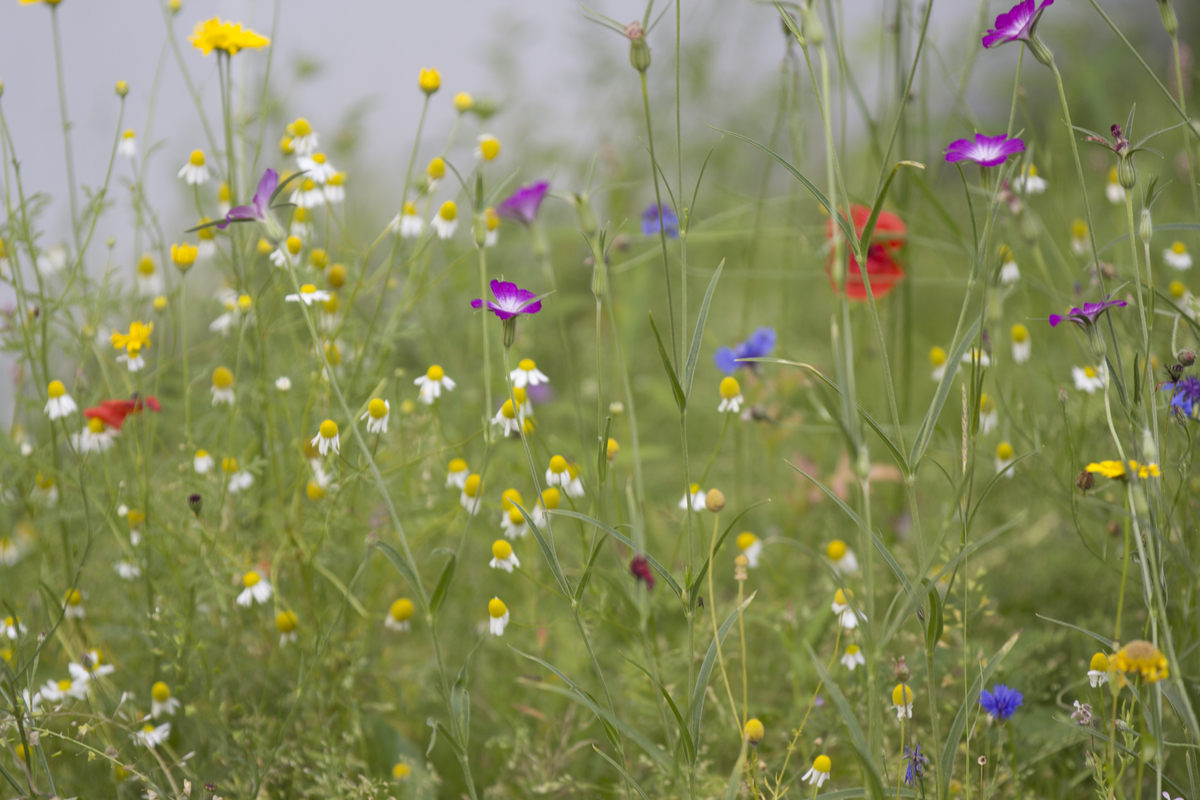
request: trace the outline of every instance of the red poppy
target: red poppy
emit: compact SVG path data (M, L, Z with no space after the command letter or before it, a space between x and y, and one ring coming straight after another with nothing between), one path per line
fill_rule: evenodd
M120 430L127 415L143 410L144 406L155 412L159 412L161 407L155 396L147 396L144 403L135 397L131 400L103 400L100 406L88 408L83 412L86 419L99 418L110 427Z
M877 299L886 296L906 274L896 259L907 235L906 226L897 215L883 210L879 215L868 251L867 270L873 294ZM847 296L853 300L867 300L867 292L857 260L851 254L847 254L848 268L846 279ZM851 204L850 209L857 235L861 236L871 215L871 208L858 204ZM834 280L832 271L834 256L832 251L826 268L836 292L839 288ZM827 224L827 238L832 241L834 234L834 221L831 217Z

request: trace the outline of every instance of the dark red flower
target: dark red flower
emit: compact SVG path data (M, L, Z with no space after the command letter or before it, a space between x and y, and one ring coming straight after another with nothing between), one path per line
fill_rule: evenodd
M873 294L877 299L886 296L906 274L896 259L907 235L907 228L897 215L883 210L879 216L868 250L867 269ZM857 260L851 254L847 254L848 268L846 279L847 296L853 300L867 300L867 292ZM861 236L871 213L871 209L860 204L851 204L850 209L857 235ZM826 268L835 292L839 288L833 280L833 266L834 256L832 251ZM836 224L832 218L827 222L827 238L832 241Z
M127 400L103 400L99 406L85 409L84 414L85 418L99 418L107 425L118 430L122 427L125 417L132 413L142 411L144 407L148 407L151 411L158 412L162 408L154 396L147 396L144 403L135 395L133 399Z
M655 584L655 578L648 562L644 557L639 555L633 558L630 565L630 570L632 574L636 579L641 581L646 585L647 591L652 591Z

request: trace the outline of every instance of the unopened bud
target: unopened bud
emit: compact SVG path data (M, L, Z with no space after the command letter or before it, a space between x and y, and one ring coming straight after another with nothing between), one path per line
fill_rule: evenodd
M809 44L820 47L822 45L825 37L825 33L824 28L815 10L809 7L802 8L803 32Z
M1113 520L1106 523L1106 531L1111 537L1115 538L1121 535L1122 531L1121 523Z
M1151 213L1149 209L1142 209L1139 224L1139 237L1144 244L1149 244L1153 235L1153 227Z
M1117 167L1117 176L1119 184L1128 192L1135 188L1138 178L1136 166L1132 155L1123 155L1119 157Z
M713 488L708 491L705 498L705 506L708 511L716 513L721 511L725 506L726 501L722 492L718 489Z
M901 656L896 663L894 667L894 672L896 679L902 683L907 683L912 675L907 665L905 658Z
M1075 484L1082 492L1086 492L1092 489L1095 485L1095 479L1094 474L1086 470L1082 470L1076 477Z
M651 57L649 47L645 40L645 31L641 22L636 20L625 27L624 33L630 41L630 63L638 72L643 73L648 69L651 63Z
M128 94L129 90L127 82L123 80L116 82L115 91L118 96L123 98Z
M977 764L982 767L987 764L987 760L986 756L980 755L977 760Z
M193 493L188 498L188 505L194 515L198 517L200 515L202 508L202 496L197 493Z
M1178 28L1178 21L1170 0L1159 0L1160 14L1164 29L1169 36L1173 37L1177 34Z
M1177 355L1177 359L1180 365L1184 367L1190 367L1196 362L1196 354L1194 351L1187 349L1183 349Z

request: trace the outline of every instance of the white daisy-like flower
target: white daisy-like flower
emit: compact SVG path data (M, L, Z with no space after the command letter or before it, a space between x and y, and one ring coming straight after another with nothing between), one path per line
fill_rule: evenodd
M1106 197L1110 203L1116 205L1124 203L1126 195L1125 190L1119 182L1116 167L1112 167L1109 173L1108 180L1105 191Z
M826 548L826 554L836 572L843 575L855 573L859 570L859 564L853 551L849 549L844 541L835 539L829 542Z
M744 398L741 393L739 382L731 376L725 376L720 383L719 388L721 399L718 409L719 413L738 413Z
M195 186L203 184L209 180L209 172L205 163L205 156L202 150L194 150L187 161L178 173L178 177L182 179L189 185Z
M896 710L898 719L912 718L913 714L913 702L914 696L910 687L903 683L900 683L894 688L892 696L893 704L893 708Z
M447 239L451 237L457 228L457 207L454 201L446 201L440 208L431 223L439 238L443 239Z
M228 491L232 494L236 494L246 489L250 488L254 481L252 474L244 470L239 470L238 462L236 458L226 458L222 460L222 470L230 476L228 486Z
M208 452L203 449L199 449L194 453L193 463L193 467L196 474L201 475L207 474L213 467L215 463L213 458Z
M859 666L864 666L866 662L863 654L858 646L853 643L847 646L843 655L840 659L840 663L850 671L854 671Z
M325 204L325 195L322 186L312 178L303 178L298 183L298 187L291 193L289 201L301 209L309 209L321 207Z
M232 371L222 365L213 370L211 391L213 396L212 405L216 406L221 403L231 405L235 404L235 393L233 388L234 378Z
M1001 245L999 252L1000 256L1001 266L999 276L1000 282L1005 285L1010 285L1020 280L1020 271L1012 251L1007 245Z
M839 615L839 623L843 629L850 630L856 628L860 620L865 621L867 617L861 612L851 607L848 597L848 592L839 588L835 593L834 600L831 605L831 609L834 613Z
M480 509L482 498L482 486L481 477L477 474L470 474L465 480L462 485L462 491L460 495L460 505L471 514L474 515L478 513Z
M114 569L123 580L132 581L141 577L142 573L141 567L135 562L128 560L122 560L114 564Z
M340 453L340 441L337 423L330 419L327 419L321 423L318 434L311 441L311 445L317 447L322 456L326 455L330 450L336 454Z
M1171 247L1163 251L1163 259L1167 265L1177 270L1186 270L1191 268L1193 263L1192 258L1185 244L1180 241L1175 241Z
M151 687L151 714L154 719L164 716L173 716L181 705L180 701L172 695L170 688L165 682L158 681Z
M477 159L488 161L494 160L499 154L501 147L499 140L494 136L490 134L483 134L477 137L477 143L474 154Z
M0 628L5 636L11 640L15 640L29 631L27 628L18 618L12 616L8 616L3 619L3 624Z
M323 153L317 152L310 155L301 156L297 158L297 164L300 170L304 171L306 175L318 184L325 184L337 171L328 161Z
M116 357L115 361L118 363L126 363L129 372L139 372L145 365L145 360L141 355L139 350L129 350L125 351Z
M242 578L244 589L236 598L237 605L244 607L250 607L254 602L265 604L272 596L272 587L269 581L262 577L255 571L251 570L245 573Z
M336 205L345 201L345 187L346 173L339 171L329 177L325 185L323 190L326 202L332 205Z
M276 617L276 625L280 635L279 644L281 648L290 643L298 642L298 616L292 611L285 610L278 613Z
M737 538L736 543L742 554L746 556L749 568L757 568L759 565L759 559L763 549L763 545L760 539L756 535L751 532L742 532Z
M86 610L83 605L83 596L82 591L76 588L68 591L64 597L63 602L63 606L66 618L81 619L86 618Z
M48 276L53 275L59 272L66 266L67 258L67 252L64 246L56 244L49 247L39 255L35 263L38 271L42 274Z
M171 725L168 721L157 726L150 723L146 723L141 730L135 733L132 737L136 743L140 744L145 747L152 749L167 741L170 735Z
M137 281L139 293L144 296L152 297L160 295L164 292L164 283L162 275L153 258L149 254L145 254L139 261L137 267Z
M535 361L531 359L523 359L518 362L518 367L510 372L510 377L515 387L523 388L527 386L535 386L550 382L549 378L537 368Z
M1022 168L1022 173L1012 182L1017 192L1032 195L1036 195L1043 194L1048 187L1047 181L1043 178L1039 176L1038 171L1035 165L1030 164Z
M500 218L493 207L487 207L484 212L485 236L484 247L494 247L498 242Z
M540 529L545 528L547 516L549 511L558 508L561 501L561 495L558 489L553 487L547 487L542 492L542 497L535 505L530 515L533 523Z
M417 238L424 232L425 222L421 217L416 203L412 201L404 202L402 212L392 219L390 226L393 230L397 231L402 238Z
M465 485L470 473L466 461L460 458L454 458L449 463L447 469L446 488L457 488L462 489Z
M77 409L76 403L67 392L63 382L54 379L48 386L48 401L44 409L50 420L56 420L73 414Z
M488 604L488 609L490 620L489 626L491 635L502 636L507 625L510 619L510 615L505 604L498 597L494 597Z
M292 387L291 379L286 376L278 377L275 382L276 389L282 393L287 393Z
M1072 376L1077 390L1092 394L1104 388L1106 381L1106 369L1102 364L1099 368L1090 366L1072 368Z
M502 513L500 524L505 537L513 540L525 537L529 533L528 525L523 514L519 508L506 503L508 507L506 511Z
M980 431L985 435L991 432L998 424L998 412L996 408L994 400L986 393L982 393L980 399Z
M931 377L934 382L940 382L944 375L947 365L948 354L944 349L939 346L934 346L930 352L930 362L933 367Z
M6 536L0 536L0 565L8 567L16 565L20 560L23 554L19 540Z
M369 433L386 433L390 414L390 402L379 398L373 398L368 405L367 411L359 418L367 420L367 429Z
M512 573L513 569L521 565L510 543L504 539L498 539L493 544L492 549L493 557L489 564L492 568L502 569L508 573Z
M118 433L117 429L109 427L102 419L96 417L88 418L82 429L71 437L72 445L76 451L82 454L104 452L111 448Z
M44 701L56 703L62 703L69 699L81 700L87 698L88 684L87 680L62 679L57 681L50 680L41 688L39 693Z
M436 364L429 367L426 374L415 379L414 384L420 387L419 399L427 405L432 405L436 399L440 398L442 390L451 391L455 388L456 383L446 375L442 367Z
M829 779L831 771L831 761L828 756L823 754L816 757L810 770L802 777L802 781L819 788L825 781Z
M131 129L126 129L122 134L117 150L118 154L133 160L137 155L138 149L135 131Z
M386 628L397 631L408 631L411 627L411 618L414 612L414 607L410 599L404 598L398 598L391 606L384 622Z
M1010 333L1012 342L1012 353L1013 359L1016 364L1023 364L1028 362L1031 356L1032 346L1031 340L1028 328L1022 324L1018 323L1013 325Z
M677 505L680 509L689 509L689 505L692 511L702 511L706 509L705 499L706 497L706 492L702 491L699 484L692 483L689 489L689 493L682 498Z
M1092 688L1098 688L1107 682L1108 678L1108 673L1111 667L1109 659L1107 655L1098 651L1093 656L1090 662L1087 674L1089 682Z
M1089 230L1087 224L1081 219L1077 219L1072 222L1070 245L1072 252L1076 255L1084 255L1090 249Z
M329 292L322 290L318 290L313 284L306 284L301 287L299 294L290 294L285 296L285 301L290 302L303 302L306 306L310 306L315 302L325 302L329 300L330 296Z
M319 145L319 137L306 118L300 117L295 120L290 127L291 138L290 142L292 151L299 156L307 156L314 153Z
M1014 462L1014 451L1010 443L1002 440L997 447L995 461L995 466L997 474L1008 478L1012 478L1014 474L1014 470L1006 469Z
M513 406L512 399L505 400L491 421L493 425L500 427L503 431L503 435L519 434L521 425L518 412Z
M316 232L311 220L311 212L303 207L296 207L293 212L293 216L289 228L289 235L301 241L310 241ZM309 198L320 205L320 200L324 195L323 189L316 188L312 190L315 194Z
M545 474L545 478L548 485L562 487L568 497L579 497L584 495L584 488L577 469L561 455L556 455L551 458Z

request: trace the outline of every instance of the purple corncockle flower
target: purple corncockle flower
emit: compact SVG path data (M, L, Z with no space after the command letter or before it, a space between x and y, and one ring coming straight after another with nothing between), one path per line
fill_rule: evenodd
M651 237L660 232L660 215L662 227L669 238L679 238L679 219L670 207L664 206L660 208L657 204L652 204L645 209L642 215L642 229L644 236Z
M499 281L494 279L490 282L491 289L496 300L486 302L486 307L502 320L506 321L517 317L522 314L534 314L541 310L541 302L534 300L537 296L533 292L519 288L515 283ZM472 308L479 309L483 307L485 301L479 298L471 301Z
M518 188L514 193L499 204L495 210L499 217L523 224L527 226L532 224L536 219L541 204L549 189L549 182L542 180L530 185Z
M1124 300L1108 300L1098 303L1085 303L1082 308L1075 307L1066 315L1053 314L1049 316L1048 321L1053 328L1061 322L1068 321L1088 328L1094 325L1101 313L1110 308L1127 306Z
M640 555L633 558L630 565L630 572L636 579L644 583L648 592L653 590L655 583L655 578L647 559Z
M1001 721L1008 720L1023 703L1023 696L1021 692L1001 684L993 685L991 692L984 690L980 693L979 703L992 716Z
M738 359L762 357L768 356L772 351L776 343L776 333L771 327L760 327L745 341L737 344L732 347L720 347L714 354L714 362L718 369L731 376L739 367L755 368L755 363L737 363Z
M1025 150L1025 143L1019 138L1010 138L1005 134L993 137L977 133L973 140L962 139L952 142L946 149L946 162L956 162L967 160L974 161L982 167L992 167L1000 165L1011 155Z
M250 205L231 208L227 214L224 221L217 223L217 228L224 229L232 222L243 221L256 221L262 223L266 222L270 200L278 185L278 174L272 169L267 169L259 183Z
M1173 382L1164 383L1160 388L1161 391L1169 391L1173 392L1170 402L1170 410L1178 415L1194 419L1200 419L1200 378L1189 376Z
M1030 41L1034 34L1034 29L1044 9L1053 4L1055 0L1042 0L1038 3L1033 0L1022 0L1008 12L1000 14L996 19L994 25L982 38L982 44L984 48L1015 41Z

